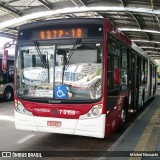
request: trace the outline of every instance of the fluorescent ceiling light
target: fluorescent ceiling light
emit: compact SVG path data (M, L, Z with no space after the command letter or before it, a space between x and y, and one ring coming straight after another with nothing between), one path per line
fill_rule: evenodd
M144 32L155 33L159 33L160 35L160 31L152 30L139 29L135 29L131 28L133 29L129 28L117 28L121 31L131 31L140 32Z
M155 47L151 47L147 46L149 47L145 46L139 46L140 48L145 49L153 49L151 48L155 49ZM156 49L158 49L157 47Z
M125 11L141 13L145 13L155 15L160 15L160 10L154 10L142 8L119 7L104 7L101 6L97 7L76 7L60 9L49 11L35 13L18 18L17 18L0 23L0 29L14 25L20 23L24 22L28 20L44 17L54 15L64 14L86 12L98 12L117 11L115 12Z
M134 39L136 40L132 39L131 41L136 42L144 42L148 43L146 42L153 43L160 43L159 41L152 41L140 39Z
M156 54L158 55L149 55L147 56L153 57L157 57L158 58L159 57L160 59L160 54Z
M147 51L145 52L152 53L158 53L160 52L152 51Z
M160 49L160 48L156 47L151 47L147 46L149 47L145 46L139 46L140 48L145 49Z

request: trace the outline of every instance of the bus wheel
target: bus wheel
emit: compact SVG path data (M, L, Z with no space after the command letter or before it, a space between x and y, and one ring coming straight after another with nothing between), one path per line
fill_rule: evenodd
M7 101L9 101L13 99L13 89L11 87L7 87L4 92L4 99Z
M144 109L144 101L142 99L140 106L141 107L137 110L140 112L142 112Z
M120 131L123 130L127 120L127 108L123 107L122 111L121 112L121 120L119 129Z
M124 125L126 122L126 116L127 118L126 110L124 109L122 109L121 114L121 121Z
M144 106L144 101L142 99L141 104L142 109Z

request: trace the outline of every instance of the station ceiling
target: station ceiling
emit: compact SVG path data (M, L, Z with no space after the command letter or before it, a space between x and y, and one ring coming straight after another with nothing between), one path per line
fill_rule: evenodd
M105 18L109 20L116 26L128 37L151 56L156 59L160 59L160 0L0 0L0 36L3 36L12 38L16 38L17 33L19 25L20 25L37 21L42 21L46 19L51 19L75 17L79 16L84 17Z

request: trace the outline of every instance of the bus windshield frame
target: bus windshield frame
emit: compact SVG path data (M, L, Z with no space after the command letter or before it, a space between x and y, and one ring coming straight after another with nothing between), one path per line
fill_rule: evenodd
M45 40L41 41L36 41L37 46L35 48L35 41L29 41L18 43L17 44L16 72L16 96L22 99L32 100L39 102L43 101L48 102L52 100L59 100L62 102L72 103L73 102L89 102L97 101L102 98L102 92L103 54L103 38L99 39L83 39L75 45L77 39L61 40L53 40L49 41ZM41 80L45 74L49 75L43 80L39 81L38 77L41 73ZM32 85L38 83L39 84L43 81L42 85ZM71 56L69 62L67 59L69 55ZM91 73L87 74L89 67ZM85 75L82 70L87 70ZM28 66L23 63L31 63ZM27 60L26 56L32 58ZM47 52L47 45L50 49ZM82 78L77 79L75 78L78 76ZM37 48L40 51L37 54ZM46 67L44 67L43 63L44 62ZM35 64L32 63L37 63L37 67ZM72 55L68 54L72 52ZM99 60L100 64L97 64ZM45 61L42 63L43 59ZM44 74L42 77L42 72ZM49 88L49 91L46 90Z

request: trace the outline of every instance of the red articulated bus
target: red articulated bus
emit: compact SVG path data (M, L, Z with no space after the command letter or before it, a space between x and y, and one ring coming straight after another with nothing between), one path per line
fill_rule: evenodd
M61 19L38 22L20 26L17 39L15 61L15 90L14 94L15 100L15 125L17 129L26 130L78 135L103 138L126 123L128 112L135 112L141 108L148 99L155 95L156 89L156 66L153 60L150 60L146 54L133 47L131 40L129 39L107 20L105 19L78 18L74 19Z

